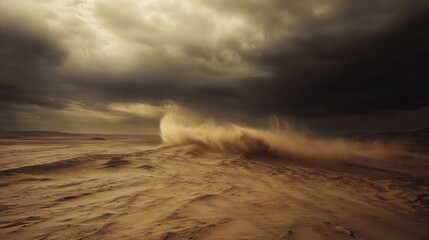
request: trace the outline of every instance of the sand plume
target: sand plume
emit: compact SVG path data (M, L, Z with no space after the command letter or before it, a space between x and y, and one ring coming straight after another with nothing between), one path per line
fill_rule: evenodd
M265 129L249 127L228 122L223 122L212 119L205 119L200 116L195 116L191 114L183 114L175 112L170 112L163 117L160 124L161 136L164 142L173 145L200 144L211 149L235 153L241 153L247 155L264 155L282 158L290 157L299 158L336 159L347 159L359 157L370 158L383 158L408 154L399 144L395 143L388 144L380 142L365 143L342 139L329 139L314 137L299 131L294 130L287 122L274 117L270 121L270 127Z

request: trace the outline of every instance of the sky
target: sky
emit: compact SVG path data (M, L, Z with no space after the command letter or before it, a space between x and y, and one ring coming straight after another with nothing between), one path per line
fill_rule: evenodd
M429 126L429 1L422 0L179 0L0 0L0 130L42 130L89 133L158 133L160 120L166 113L174 111L190 112L212 119L216 119L257 126L272 116L286 119L315 132L326 133L340 133L362 131L412 130Z

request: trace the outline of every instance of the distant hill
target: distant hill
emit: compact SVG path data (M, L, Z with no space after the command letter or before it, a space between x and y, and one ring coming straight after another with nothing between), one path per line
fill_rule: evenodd
M139 137L158 139L160 138L158 134L101 134L95 133L91 134L77 133L71 133L51 131L0 131L0 138L75 138L91 140L107 140L107 138L127 138L131 137L136 138L141 138Z
M10 138L29 137L59 137L74 136L78 136L79 134L68 133L52 131L0 131L0 137L5 138Z
M99 137L92 137L94 138L90 138L89 140L102 141L108 140L107 139Z
M429 127L423 129L412 131L398 131L382 132L373 134L369 133L350 133L342 135L341 137L351 139L358 141L375 141L392 142L394 141L411 143L416 144L429 144Z

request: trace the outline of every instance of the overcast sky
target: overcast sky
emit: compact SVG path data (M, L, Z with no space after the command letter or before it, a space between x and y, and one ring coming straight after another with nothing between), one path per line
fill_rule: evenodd
M272 115L284 117L318 132L330 133L416 129L429 126L429 1L423 0L171 0L0 0L0 130L50 130L70 132L123 133L158 132L159 120L166 112L181 108L209 117L255 125Z

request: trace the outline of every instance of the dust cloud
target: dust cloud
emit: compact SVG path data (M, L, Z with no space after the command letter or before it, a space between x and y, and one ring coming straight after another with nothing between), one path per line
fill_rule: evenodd
M377 141L371 142L360 142L339 138L330 139L330 138L315 137L310 134L294 129L288 121L277 117L271 117L268 124L269 128L255 128L224 121L207 118L196 114L191 114L178 111L168 113L161 119L160 126L161 137L165 143L173 145L180 145L195 144L203 146L213 150L242 154L248 156L266 156L278 158L313 159L328 161L343 160L350 160L358 158L373 159L384 159L395 156L414 155L416 153L410 153L399 143L386 143Z

